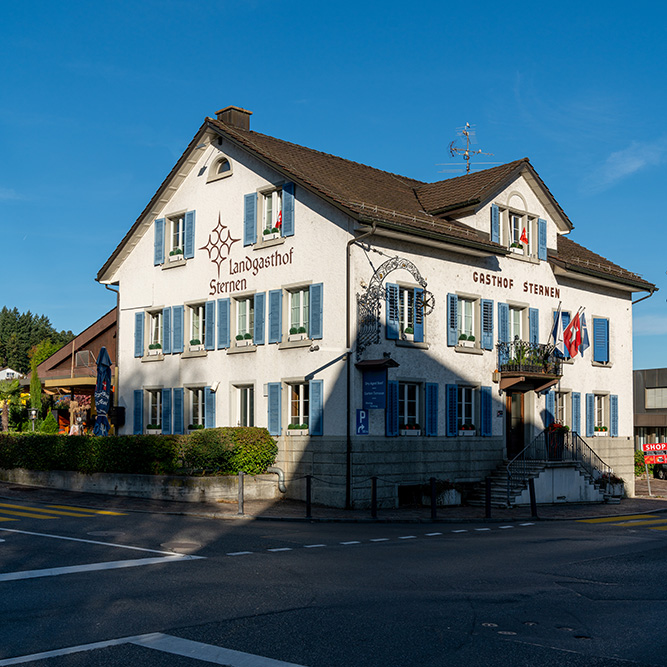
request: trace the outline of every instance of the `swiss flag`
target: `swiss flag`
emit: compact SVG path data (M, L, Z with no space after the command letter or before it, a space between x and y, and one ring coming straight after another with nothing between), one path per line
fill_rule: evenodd
M520 239L520 240L522 243L527 245L528 243L528 239L526 231L526 228L524 227L521 234Z
M563 338L565 346L569 352L569 356L573 358L577 355L582 342L580 317L578 312L563 332Z
M275 226L278 229L280 229L282 224L282 210L280 210L278 214L278 218L276 223Z

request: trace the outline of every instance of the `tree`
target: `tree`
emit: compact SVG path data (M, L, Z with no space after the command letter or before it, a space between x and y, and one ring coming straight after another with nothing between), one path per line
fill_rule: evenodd
M8 431L9 425L9 404L11 399L19 393L19 382L18 378L13 380L4 380L0 381L0 401L2 401L2 431Z
M31 375L30 388L30 404L31 408L41 411L42 403L41 399L42 389L41 381L37 372L37 365L33 364Z

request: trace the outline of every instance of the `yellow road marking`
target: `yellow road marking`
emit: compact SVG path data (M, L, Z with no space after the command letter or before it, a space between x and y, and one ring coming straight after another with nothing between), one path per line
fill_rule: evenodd
M41 514L36 514L27 512L23 512L3 509L0 512L2 514L14 516L18 516L31 518L44 519L56 519L60 517L56 516L52 516Z
M600 523L609 523L616 522L633 519L650 519L655 516L651 514L637 514L635 515L631 515L612 517L606 517L602 518L592 519L579 520L578 522L595 524Z
M8 508L34 512L41 512L43 513L70 516L84 517L89 516L88 514L76 513L57 510L44 509L31 506L28 506L12 504L0 503L0 508Z
M663 524L667 523L667 518L663 519L643 520L622 522L614 525L625 526L640 526L638 527L650 525Z
M650 528L653 530L658 530L662 531L667 530L667 526L658 526L660 527L656 527Z
M72 510L78 512L90 514L106 515L121 516L125 516L125 513L101 510L96 510L81 508L72 506L52 505L48 506L59 509Z
M16 519L9 518L5 517L0 517L0 521L15 521Z

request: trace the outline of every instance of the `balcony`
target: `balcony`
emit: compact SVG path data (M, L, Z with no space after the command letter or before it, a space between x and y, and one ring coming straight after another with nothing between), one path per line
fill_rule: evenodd
M510 390L514 392L521 392L530 391L541 392L556 384L562 375L562 368L561 359L557 356L553 345L527 342L516 338L513 342L497 343L498 358L497 362L498 376L494 379L498 379L501 390Z

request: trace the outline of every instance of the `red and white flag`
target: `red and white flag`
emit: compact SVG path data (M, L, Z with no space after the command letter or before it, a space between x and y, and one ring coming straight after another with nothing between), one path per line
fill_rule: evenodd
M582 342L580 316L579 311L575 316L563 332L563 340L570 357L573 358L578 354Z
M280 229L282 224L282 210L280 210L278 214L277 223L276 221L275 227L278 229Z
M527 245L529 243L527 235L526 228L524 227L521 234L520 239L520 240L522 243Z

